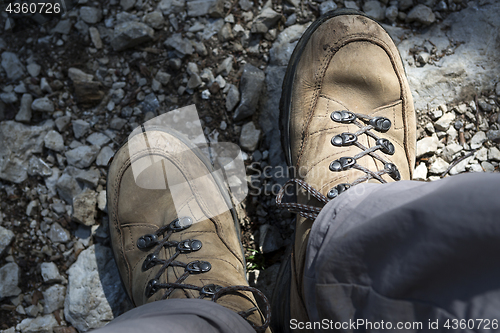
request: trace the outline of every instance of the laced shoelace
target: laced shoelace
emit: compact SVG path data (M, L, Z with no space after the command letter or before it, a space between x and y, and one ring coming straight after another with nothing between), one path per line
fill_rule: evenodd
M385 117L372 117L368 115L367 115L344 110L340 111L333 111L330 115L330 119L335 122L345 124L354 124L360 129L353 133L345 132L334 136L331 140L331 144L336 147L341 147L353 145L361 149L361 152L352 157L342 157L331 162L329 166L330 171L335 172L341 172L352 168L362 171L366 174L349 183L341 183L330 189L326 196L321 193L300 179L292 179L286 182L278 194L276 200L277 207L282 208L286 208L293 212L298 213L302 216L313 220L317 217L322 208L313 206L296 203L283 203L282 200L287 187L295 183L302 187L308 193L324 204L335 198L341 193L356 185L371 179L375 179L382 183L387 183L381 176L387 174L392 178L397 181L401 179L399 171L395 165L375 152L379 149L383 154L392 155L396 152L394 146L388 139L378 137L372 130L383 133L387 132L391 126L391 121ZM357 160L366 155L368 155L384 163L384 169L375 172L368 169L357 163ZM359 142L357 137L364 134L376 140L375 146L367 147Z
M145 292L146 297L150 298L161 289L167 289L161 299L167 299L175 289L189 289L199 291L199 299L210 298L211 301L216 302L221 296L242 291L247 291L258 295L263 299L265 310L265 321L260 327L246 318L254 312L259 310L256 306L245 311L239 311L238 314L244 318L257 332L264 332L270 324L270 304L266 296L258 289L248 286L232 286L224 287L214 284L199 286L183 282L192 274L199 274L207 272L211 269L211 264L207 261L196 260L186 264L175 259L181 254L194 252L202 249L202 242L195 239L189 239L181 241L170 241L169 239L172 233L182 231L190 227L194 223L190 217L182 217L176 219L167 225L160 228L153 234L147 234L139 238L137 242L137 247L142 250L149 250L155 246L154 251L147 256L142 265L142 271L144 272L161 263L162 267L148 283ZM169 266L176 267L183 267L186 271L173 283L160 283L159 279ZM159 258L159 254L162 248L168 247L175 247L176 251L171 257L165 260ZM163 238L159 239L162 234Z

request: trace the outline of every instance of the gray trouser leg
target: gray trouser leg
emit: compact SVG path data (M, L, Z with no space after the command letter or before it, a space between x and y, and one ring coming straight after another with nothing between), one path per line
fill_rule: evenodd
M304 287L306 306L311 321L332 320L328 325L358 320L391 323L393 330L398 323L415 323L412 329L400 329L394 331L428 331L430 323L439 325L439 331L453 331L454 323L459 323L456 331L496 331L493 322L500 320L500 176L496 174L466 174L428 183L405 181L388 184L364 184L355 186L327 204L313 225L307 249ZM375 331L376 327L366 325L357 327L344 325L343 331L362 330ZM467 323L469 329L460 329L460 319L474 319ZM449 329L443 327L448 319Z
M118 317L104 327L93 331L93 333L200 333L232 333L239 332L250 333L255 332L251 326L238 314L218 304L207 300L193 299L171 299L146 304L136 308Z

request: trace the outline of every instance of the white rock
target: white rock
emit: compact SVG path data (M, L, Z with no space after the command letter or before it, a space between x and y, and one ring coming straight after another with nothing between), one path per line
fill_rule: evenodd
M99 147L95 146L81 146L74 149L70 150L65 153L66 158L69 165L72 165L78 168L86 168L90 166L95 160L99 152Z
M438 157L435 162L432 163L429 168L429 172L433 173L434 174L441 174L445 172L449 166L449 163L448 163L444 160L442 158Z
M469 171L472 172L484 172L484 171L480 164L476 163L475 163L471 165L470 164Z
M53 314L49 314L35 318L29 318L25 319L20 323L16 326L16 330L20 331L23 333L52 333L54 327L59 326L59 325Z
M75 68L69 68L68 71L68 75L70 79L74 82L77 81L88 82L92 81L94 76L86 73L79 69Z
M98 192L97 199L97 204L98 208L102 211L106 211L107 199L106 194L106 190L101 190L103 191Z
M113 257L112 251L107 247L96 244L81 252L77 260L68 270L68 288L64 306L64 313L65 319L81 332L85 332L92 329L102 327L114 318L114 313L118 315L130 309L131 306L120 282L120 276Z
M500 151L499 149L495 147L490 147L488 151L488 158L489 160L500 161Z
M95 224L96 208L97 199L96 197L97 193L87 188L81 193L77 195L73 199L73 212L72 217L75 221L79 223L87 226L91 226Z
M418 141L417 142L416 157L418 158L426 154L431 153L435 153L437 150L439 144L439 140L435 133L430 137L426 137Z
M7 297L17 296L21 293L21 289L18 286L20 272L17 264L13 262L6 264L0 268L0 299Z
M476 149L481 147L483 143L487 140L487 137L485 133L481 131L478 131L472 138L470 144L472 149Z
M63 151L65 147L64 144L64 140L61 134L54 130L50 130L47 134L44 139L45 147L52 150L59 152Z
M364 3L363 7L363 11L369 16L378 21L382 21L385 17L385 7L381 5L379 1L375 1L371 0L373 1L368 1Z
M24 67L15 53L9 52L2 52L2 60L1 64L7 75L8 79L13 80L17 80L21 78L24 74Z
M55 110L53 102L46 97L42 98L39 98L34 100L31 106L31 109L35 111L48 112L52 112Z
M108 146L106 146L102 148L98 155L96 159L96 164L99 166L107 166L108 163L110 159L114 156L114 151Z
M53 285L41 294L43 294L45 303L44 308L44 313L47 314L51 313L58 309L62 309L64 307L64 303L66 291L66 287L62 285Z
M483 147L477 151L476 152L474 156L476 156L474 157L480 161L484 161L488 160L488 149L484 147Z
M447 131L455 118L455 114L451 112L445 114L437 121L436 121L434 125L437 130L443 131Z
M259 141L261 131L257 129L256 128L253 122L251 121L242 126L242 128L240 138L240 143L241 147L250 151L254 151L256 148Z
M428 173L427 166L425 165L426 164L422 162L414 169L413 176L412 180L418 180L422 181L426 180L427 176L427 171Z
M95 48L100 49L104 46L103 45L98 29L94 27L90 27L89 29L89 33L92 41L95 47Z
M14 234L12 231L0 226L0 257L7 248L10 245L14 238Z
M45 262L41 264L41 274L44 282L49 283L58 282L62 282L64 279L60 274L56 265L52 262Z
M29 74L33 77L37 77L40 73L41 69L41 66L35 63L30 63L26 68Z
M90 24L94 24L100 22L102 18L102 12L100 9L93 7L84 6L80 8L80 16L82 20L86 23Z
M459 163L450 170L449 174L452 175L458 174L466 171L466 167L473 158L473 156L470 156Z
M86 138L86 141L92 145L94 145L100 147L101 147L110 142L110 138L106 135L102 133L96 132L94 132Z
M47 235L53 243L66 243L71 239L70 234L67 230L62 227L59 223L56 222L51 225L49 232L48 231Z
M494 172L495 170L495 166L489 162L485 161L481 163L481 167L483 168L485 172Z
M336 9L337 7L337 6L333 0L329 0L322 2L319 7L320 13L322 15L323 15L328 12Z

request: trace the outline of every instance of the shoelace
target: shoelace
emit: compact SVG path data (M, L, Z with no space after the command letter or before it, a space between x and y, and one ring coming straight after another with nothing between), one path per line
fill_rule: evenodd
M169 241L170 236L175 232L183 231L191 226L193 222L190 217L181 217L162 227L152 234L147 234L139 238L137 242L137 247L142 250L147 250L155 246L153 253L149 254L144 261L142 267L142 271L144 272L161 263L162 266L155 276L148 283L145 292L146 297L151 297L161 289L167 289L161 299L167 299L175 289L189 289L198 291L200 295L199 299L208 298L215 303L221 296L239 291L248 291L258 295L263 299L265 306L265 321L260 327L246 318L258 309L254 307L248 310L237 312L258 332L264 332L270 324L270 304L266 296L258 289L248 286L232 286L224 287L214 284L199 286L183 283L191 274L197 274L208 272L211 268L211 264L206 261L195 260L187 264L179 261L175 260L180 254L194 252L202 249L202 242L195 239L189 239L181 241ZM186 271L173 283L160 283L159 279L169 266L178 267L183 267ZM176 247L176 252L168 259L164 260L159 258L160 250L165 247ZM162 235L164 235L163 239L158 238Z
M282 208L286 208L293 212L298 213L302 216L313 220L317 217L322 208L313 206L296 203L283 203L282 200L287 187L294 183L298 184L314 197L322 203L325 204L336 197L341 193L354 186L371 179L375 179L382 183L387 183L381 176L387 174L392 178L397 181L401 179L399 171L395 165L379 155L375 152L379 150L385 154L389 155L393 155L395 151L394 145L387 139L379 137L370 130L374 130L383 133L387 132L391 126L391 122L388 118L382 117L373 117L344 110L340 111L334 111L329 115L332 121L344 124L352 123L358 126L359 130L354 133L345 132L331 138L331 145L338 147L349 146L354 145L362 150L361 152L352 157L342 157L331 162L329 169L333 172L340 172L352 168L362 171L366 174L349 184L345 183L339 184L331 188L326 197L321 193L300 179L292 179L286 182L278 194L276 200L277 207ZM369 155L385 164L384 169L374 172L358 164L357 160L365 155ZM362 134L368 135L376 140L376 145L369 148L359 142L358 137Z

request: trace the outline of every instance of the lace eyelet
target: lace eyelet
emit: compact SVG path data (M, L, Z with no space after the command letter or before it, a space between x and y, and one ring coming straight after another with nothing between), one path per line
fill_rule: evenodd
M393 144L388 140L384 138L380 138L382 139L378 139L376 142L377 145L380 146L380 150L384 153L389 155L393 155L395 152L395 148Z
M146 249L151 247L157 243L158 239L157 235L153 234L146 234L138 239L137 243L137 247L140 249Z
M149 298L151 297L157 292L159 288L156 286L160 283L158 282L160 281L153 279L149 281L146 287L145 294L146 297Z
M211 296L213 295L222 288L222 286L214 284L211 284L203 286L200 292L203 296Z
M352 145L357 142L357 137L355 134L351 133L344 132L344 133L334 136L331 140L331 144L335 146L347 146Z
M199 260L191 262L186 266L185 271L186 271L192 274L195 274L202 273L210 271L211 267L210 263L206 261L197 261Z
M149 254L144 261L142 266L142 270L143 272L148 270L155 266L157 262L158 258L158 256L154 254Z
M385 170L390 177L397 181L399 181L401 178L400 173L396 166L392 163L386 163L384 167Z
M391 122L388 118L384 117L374 117L376 118L372 118L369 122L369 124L373 126L375 130L376 130L383 133L388 131L389 130L391 126Z
M179 242L176 249L182 253L188 253L192 252L197 251L202 248L202 242L198 240L192 239L190 239Z
M332 199L336 197L343 192L350 188L351 185L347 183L341 183L343 184L339 184L331 189L330 190L327 194L328 199Z
M356 121L356 115L349 111L343 110L341 111L335 111L330 114L330 117L333 121L341 123L352 123L355 119Z
M188 228L193 224L193 220L189 217L182 217L176 219L169 224L169 229L175 232L176 232L182 231Z
M352 157L342 157L332 162L331 163L329 167L332 172L336 172L343 171L349 168L355 164L356 160Z

